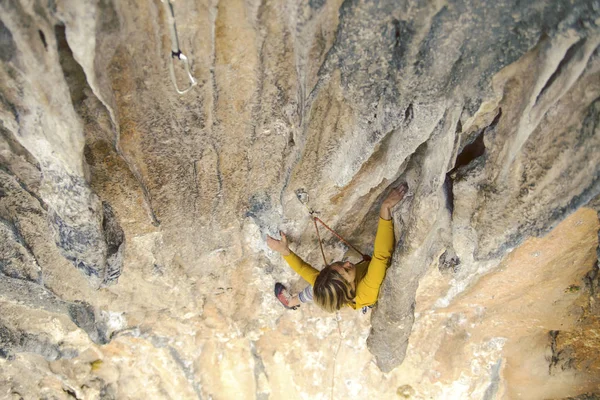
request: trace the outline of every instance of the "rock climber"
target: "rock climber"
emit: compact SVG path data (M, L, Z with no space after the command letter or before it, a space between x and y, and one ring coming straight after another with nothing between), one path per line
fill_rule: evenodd
M305 262L297 255L289 249L287 236L281 231L281 241L267 235L267 245L273 250L281 254L289 265L303 278L310 284L299 293L292 296L281 282L275 284L275 294L278 300L288 309L296 309L303 303L314 302L327 312L334 312L340 310L342 306L347 305L355 310L374 305L377 301L380 287L384 278L394 247L394 234L391 210L406 194L408 187L405 183L392 190L383 202L380 209L378 227L374 245L373 257L370 262L363 261L355 265L349 262L334 262L319 271Z

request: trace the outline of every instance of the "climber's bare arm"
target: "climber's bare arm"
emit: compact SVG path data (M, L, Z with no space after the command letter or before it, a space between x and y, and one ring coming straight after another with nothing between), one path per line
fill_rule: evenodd
M281 240L275 239L268 235L267 236L267 244L269 248L281 254L284 258L290 267L309 283L310 285L314 285L315 280L319 273L319 271L314 268L303 260L289 249L287 236L282 232L280 232Z
M278 240L268 235L267 236L267 244L270 249L279 253L283 256L289 256L291 253L290 249L289 249L287 237L284 233L280 231L281 239L282 240Z
M381 206L380 213L380 217L385 220L391 220L391 210L399 201L403 199L407 191L408 187L407 183L402 183L399 187L395 188L391 191L383 202Z

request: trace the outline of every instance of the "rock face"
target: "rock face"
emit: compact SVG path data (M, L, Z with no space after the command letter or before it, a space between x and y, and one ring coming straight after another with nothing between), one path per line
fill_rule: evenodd
M180 43L199 85L180 97L169 78L170 48L168 13L160 1L65 0L45 1L5 0L0 5L0 391L16 398L240 398L267 399L285 394L293 398L534 398L590 396L600 392L600 347L591 339L598 328L597 214L600 200L600 2L596 1L347 1L270 2L229 0L173 3ZM299 290L304 286L277 255L267 250L263 236L286 230L297 253L319 268L323 266L314 228L298 195L325 221L365 251L372 247L379 204L391 186L406 180L411 193L394 211L397 246L376 307L367 316L344 309L336 318L308 305L293 313L285 312L271 294L277 280ZM327 235L324 244L330 259L344 257L347 249ZM173 59L177 80L184 87L183 64Z

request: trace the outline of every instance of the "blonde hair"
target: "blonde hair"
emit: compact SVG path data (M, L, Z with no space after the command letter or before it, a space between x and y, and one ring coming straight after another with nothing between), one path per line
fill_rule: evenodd
M340 273L333 269L332 266L344 264L340 262L336 262L327 266L320 272L315 281L313 288L314 302L323 309L328 312L334 312L340 310L343 305L353 302L355 296L355 291L347 280L342 277Z

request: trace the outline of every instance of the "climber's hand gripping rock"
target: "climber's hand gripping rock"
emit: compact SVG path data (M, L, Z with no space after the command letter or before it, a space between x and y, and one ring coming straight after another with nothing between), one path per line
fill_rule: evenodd
M391 191L386 198L382 203L381 207L380 216L382 219L389 220L391 219L391 210L397 203L403 199L408 190L408 186L406 183L402 183L401 185Z
M290 250L288 246L287 236L280 230L281 240L275 239L267 234L267 244L270 249L279 253L284 256L288 256L290 254Z

